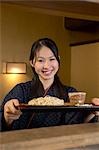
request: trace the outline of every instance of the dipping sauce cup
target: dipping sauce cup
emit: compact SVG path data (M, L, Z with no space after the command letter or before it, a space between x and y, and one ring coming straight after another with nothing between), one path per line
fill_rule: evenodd
M68 93L68 94L70 102L71 103L74 105L77 105L75 104L80 105L84 104L86 97L86 92L72 92Z

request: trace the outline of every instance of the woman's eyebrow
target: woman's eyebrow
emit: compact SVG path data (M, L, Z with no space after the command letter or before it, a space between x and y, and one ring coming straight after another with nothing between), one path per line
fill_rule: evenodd
M53 55L48 57L39 56L36 58L43 58L41 59L50 58L54 58L56 56Z

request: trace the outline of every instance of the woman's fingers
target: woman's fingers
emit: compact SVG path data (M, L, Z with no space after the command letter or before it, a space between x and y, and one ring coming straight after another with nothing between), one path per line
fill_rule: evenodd
M93 98L92 101L93 104L95 105L99 105L99 98Z
M15 115L11 114L8 113L7 116L9 119L13 119L14 120L19 119L20 115L17 115L13 114Z
M20 114L22 112L20 110L15 107L19 105L19 103L17 99L14 99L9 101L5 104L4 108L7 113Z
M93 104L97 106L99 106L99 98L93 98L92 101ZM99 116L99 111L95 111L94 114L97 116Z
M15 107L19 105L19 101L16 99L11 99L13 100L9 100L4 106L4 117L6 121L8 124L9 125L10 124L15 120L19 119L19 118L22 113L19 109L18 109Z
M7 105L8 108L11 113L18 114L19 110L15 107L19 105L19 101L16 99L14 99L10 101L9 102Z
M15 120L19 119L20 115L14 115L10 114L10 116L8 113L7 118L7 123L10 124Z

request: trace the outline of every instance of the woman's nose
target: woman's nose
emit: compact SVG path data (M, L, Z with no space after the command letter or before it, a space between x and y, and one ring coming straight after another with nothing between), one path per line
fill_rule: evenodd
M50 64L48 60L47 59L44 63L44 68L48 68Z

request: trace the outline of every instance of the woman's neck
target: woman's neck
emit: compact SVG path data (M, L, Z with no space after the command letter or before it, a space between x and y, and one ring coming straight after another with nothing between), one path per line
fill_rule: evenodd
M43 80L40 78L41 83L43 84L44 90L48 89L53 83L54 79L47 80Z

